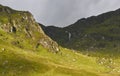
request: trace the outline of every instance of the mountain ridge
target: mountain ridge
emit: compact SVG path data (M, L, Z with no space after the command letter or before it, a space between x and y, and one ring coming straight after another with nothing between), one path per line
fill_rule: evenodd
M114 51L103 51L97 52L99 51L87 52L88 53L84 54L81 52L76 52L75 50L71 49L63 48L50 38L44 33L46 28L43 24L38 24L33 17L32 14L26 11L20 11L12 10L11 8L3 6L0 6L0 76L114 76L112 75L119 76L120 74L120 57L119 52L114 52L117 50L111 49ZM76 30L72 30L72 28L66 30L66 29L54 27L52 26L53 27L48 27L53 31L46 30L49 33L54 36L56 33L60 41L66 41L66 45L67 44L73 40L73 38L78 38L79 41L79 38L78 33L76 36ZM92 27L93 31L90 30L92 29L87 29L88 31L84 30L83 28L83 33L80 31L83 35L83 36L88 37L86 38L82 38L86 40L88 39L89 34L93 33L97 29ZM74 48L73 44L69 44L72 46L67 47L69 48L69 47ZM115 34L114 33L115 37L120 36L116 34ZM116 33L116 28L115 31L113 29L112 31ZM101 33L101 30L98 30L97 31ZM45 28L43 32L42 28ZM102 29L103 32L105 30L103 29ZM120 33L117 30L118 34ZM114 36L110 34L110 35L114 37ZM98 29L98 24L97 27Z
M79 20L73 24L70 25L62 28L51 26L42 27L45 33L50 37L57 42L62 46L68 48L78 50L88 50L92 48L92 49L99 48L97 49L108 48L110 47L115 48L112 46L117 46L119 47L120 42L119 38L120 40L120 30L119 32L120 28L119 22L120 18L120 9L116 9L118 10L108 12L106 13L101 14L97 16L92 16L87 18L83 18ZM68 38L71 37L71 40ZM108 42L110 41L111 43ZM118 40L118 44L117 42ZM111 42L112 41L114 42ZM86 46L87 45L89 46Z
M0 28L1 30L11 34L13 33L15 38L16 37L18 37L16 36L20 37L16 42L14 41L10 43L17 44L18 42L18 46L20 44L24 44L20 41L24 41L23 42L25 41L23 40L25 38L29 40L33 40L29 42L28 42L33 48L36 47L36 48L40 46L38 45L42 45L44 47L49 49L50 51L55 52L59 51L57 43L55 42L46 35L45 34L41 28L38 24L33 17L33 16L30 12L26 11L20 11L14 10L8 7L4 6L1 5L0 8L0 12L1 10L0 15L1 13L0 18ZM20 39L21 38L23 37L23 39ZM34 44L31 44L32 43Z

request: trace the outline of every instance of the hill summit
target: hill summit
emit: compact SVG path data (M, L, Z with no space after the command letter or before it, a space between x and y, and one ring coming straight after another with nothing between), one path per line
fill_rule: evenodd
M58 44L51 39L46 35L45 35L43 31L39 25L35 20L30 12L26 11L17 11L5 6L0 5L0 32L1 30L0 37L4 39L1 39L1 41L5 41L10 40L6 43L11 44L14 46L16 46L26 49L34 48L35 49L39 47L39 46L43 46L45 48L50 50L48 51L57 52L59 51ZM13 38L14 39L9 39L9 37L5 36L7 37L4 37L4 33L6 33L12 36Z

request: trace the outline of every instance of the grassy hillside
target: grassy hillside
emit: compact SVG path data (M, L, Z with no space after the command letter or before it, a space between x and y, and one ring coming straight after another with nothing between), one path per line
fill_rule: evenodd
M12 39L16 40L18 39L15 39L12 35L8 34L5 32L1 30L0 33L4 34L4 37L3 34L0 38L0 42L1 40L0 45L0 76L42 76L40 75L47 76L57 76L64 75L62 76L76 75L78 76L83 74L83 76L85 76L87 74L95 75L96 76L96 74L82 70L78 69L75 68L68 63L65 61L67 60L72 58L66 57L65 56L67 52L71 57L72 53L73 52L65 51L57 54L51 53L53 52L48 52L48 50L42 46L39 46L35 51L33 47L30 51L30 49L25 49L15 46L12 44L10 44L10 41L12 41ZM27 47L29 45L23 45ZM9 38L5 40L4 40L5 38ZM86 58L84 58L88 60L90 59ZM81 71L81 73L78 72ZM72 61L71 59L70 61ZM64 59L65 57L65 60Z
M0 6L0 30L2 30L8 33L14 37L10 42L12 44L16 46L21 48L28 49L34 48L35 49L40 45L41 45L53 52L57 52L60 50L56 47L58 47L57 43L55 42L46 35L44 33L41 28L35 20L32 15L32 14L26 11L17 11L5 6ZM28 46L23 46L26 45ZM1 35L3 35L2 33Z
M111 52L107 53L108 52L102 53L104 52L97 52L97 51L93 53L92 51L87 54L86 51L81 53L81 52L78 53L73 50L71 50L57 46L59 45L47 36L44 33L41 28L35 21L31 14L28 12L17 11L12 9L8 7L2 6L0 4L0 76L113 76L111 75L119 76L120 74L120 63L119 55L115 54ZM116 55L117 56L112 56L112 55ZM86 55L83 54L85 53Z
M0 33L4 34L1 36L0 37L0 76L110 76L114 75L119 76L120 72L119 74L120 69L119 64L120 59L116 57L117 58L105 57L105 56L98 53L94 54L98 56L94 56L92 57L85 55L83 55L72 50L70 50L63 48L60 47L60 50L62 50L58 53L54 53L47 51L49 50L43 47L44 46L39 46L35 51L34 48L28 49L21 48L10 43L13 39L16 40L12 35L1 30ZM26 47L29 45L20 45ZM7 38L9 39L6 39ZM4 40L5 39L7 40Z

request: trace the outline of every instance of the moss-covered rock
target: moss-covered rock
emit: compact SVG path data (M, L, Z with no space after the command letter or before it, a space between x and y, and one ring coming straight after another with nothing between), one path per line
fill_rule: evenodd
M38 47L38 43L39 45L44 47L50 51L54 52L58 52L59 50L58 44L51 39L47 36L45 35L43 31L39 25L35 20L30 12L26 11L17 11L5 6L0 5L0 30L2 30L12 35L12 37L13 35L15 39L11 42L12 44L16 45L16 43L22 39L23 39L23 42L25 42L26 39L29 41L27 42L26 43L32 46L33 48ZM24 43L21 42L20 41L19 45L24 47L24 48L28 46L26 45L27 46L23 46ZM18 37L17 42L14 41L16 41L16 37L17 39Z

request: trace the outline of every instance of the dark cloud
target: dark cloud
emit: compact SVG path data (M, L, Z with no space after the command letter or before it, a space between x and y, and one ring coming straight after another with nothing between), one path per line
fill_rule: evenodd
M0 2L1 4L9 6L15 9L22 10L27 10L31 12L34 16L37 21L46 25L52 25L61 26L65 26L73 23L79 19L84 17L88 17L93 15L97 15L102 13L105 12L118 9L119 8L120 8L119 2L120 4L120 0L0 0Z

